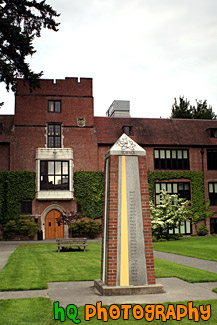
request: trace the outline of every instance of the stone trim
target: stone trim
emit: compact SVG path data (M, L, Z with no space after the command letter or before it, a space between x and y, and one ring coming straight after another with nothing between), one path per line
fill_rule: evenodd
M43 233L43 241L45 238L45 218L48 213L53 210L57 210L62 213L66 213L66 210L64 208L57 204L52 204L45 208L41 215L41 229ZM68 226L66 225L64 225L64 238L68 238Z
M74 168L73 159L73 150L70 148L37 148L36 151L36 199L39 200L71 200L74 198L73 177L73 166ZM40 160L61 160L61 161L65 160L69 161L69 190L63 191L65 190L58 190L60 191L52 190L48 191L44 190L40 190Z

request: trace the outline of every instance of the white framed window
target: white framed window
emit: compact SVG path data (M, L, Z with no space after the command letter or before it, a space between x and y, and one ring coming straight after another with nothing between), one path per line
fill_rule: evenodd
M69 200L73 199L74 195L73 186L73 150L70 148L37 148L36 151L36 199L41 200L55 200L53 199L62 200Z

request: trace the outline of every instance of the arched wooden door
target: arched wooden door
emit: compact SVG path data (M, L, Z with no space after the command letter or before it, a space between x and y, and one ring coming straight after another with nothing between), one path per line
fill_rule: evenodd
M55 219L59 217L61 213L57 210L52 210L46 215L45 220L45 239L49 239L64 238L64 225L62 224L58 224Z

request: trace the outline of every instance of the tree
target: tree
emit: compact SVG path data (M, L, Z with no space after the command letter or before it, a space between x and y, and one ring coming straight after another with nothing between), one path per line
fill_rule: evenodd
M163 237L168 238L168 231L179 226L179 224L188 219L190 215L190 211L189 207L190 201L180 198L176 194L170 195L163 189L160 193L160 199L159 204L155 207L152 201L150 202L151 222L153 234L158 238Z
M35 37L41 37L41 28L47 28L56 31L59 24L55 22L54 18L59 16L56 11L52 9L51 5L46 4L46 0L41 1L35 0L0 0L0 81L6 83L7 90L12 89L12 91L16 91L16 83L17 77L24 77L24 79L28 80L30 84L30 88L34 88L39 86L39 79L43 72L35 73L30 69L29 65L26 61L26 58L30 55L32 55L36 52L32 44Z
M207 102L206 100L202 101L201 100L199 101L196 100L196 102L197 106L191 106L192 111L192 115L194 119L208 119L215 120L216 118L216 116L212 109L212 106L207 107Z
M69 213L61 213L59 217L57 219L56 217L56 222L61 224L70 226L73 223L79 220L81 216L80 215L79 213L76 213L72 211Z
M185 97L179 97L179 103L178 105L177 100L175 97L175 101L172 107L172 111L171 118L182 118L189 119L193 118L191 116L190 106L189 108L190 102L186 99L183 98Z
M188 100L183 97L179 96L179 103L178 105L177 100L175 97L175 101L173 105L172 104L172 109L171 118L175 118L194 119L208 119L215 120L216 116L212 109L212 106L208 106L207 104L207 100L202 101L202 100L196 101L196 106L192 106Z

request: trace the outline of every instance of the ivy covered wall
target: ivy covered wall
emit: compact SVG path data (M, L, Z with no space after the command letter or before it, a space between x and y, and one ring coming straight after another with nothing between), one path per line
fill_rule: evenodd
M20 202L23 200L33 200L35 196L35 173L26 171L8 172L0 172L0 224L6 224L8 220L20 218ZM79 171L74 173L74 192L76 201L81 207L84 216L94 219L101 218L103 215L103 204L104 182L104 172L88 171ZM191 181L192 215L197 214L203 220L205 212L204 191L204 187L203 172L188 171L168 172L153 171L155 172L148 171L148 178L150 199L154 199L154 184L156 180L187 179Z
M0 223L3 227L9 220L14 220L20 218L20 202L24 200L33 200L35 196L35 173L26 171L10 171L8 172L0 172ZM74 173L74 187L76 200L78 204L80 204L84 215L93 219L101 218L103 214L103 203L104 181L104 172L80 171Z
M204 185L204 181L203 172L193 171L189 171L167 172L155 171L153 172L149 171L148 174L149 191L150 199L154 201L154 185L155 181L159 180L182 179L187 179L191 181L191 196L192 206L191 211L193 216L197 215L201 221L205 216L205 202Z
M0 224L5 224L7 219L6 218L6 186L7 172L0 172Z
M103 205L104 183L104 173L95 171L79 171L74 173L74 194L77 202L81 207L84 216L89 217L93 219L101 218L103 215Z
M24 200L33 200L35 196L35 173L26 171L10 171L8 172L0 172L0 225L4 225L10 220L14 220L20 218L20 202Z

